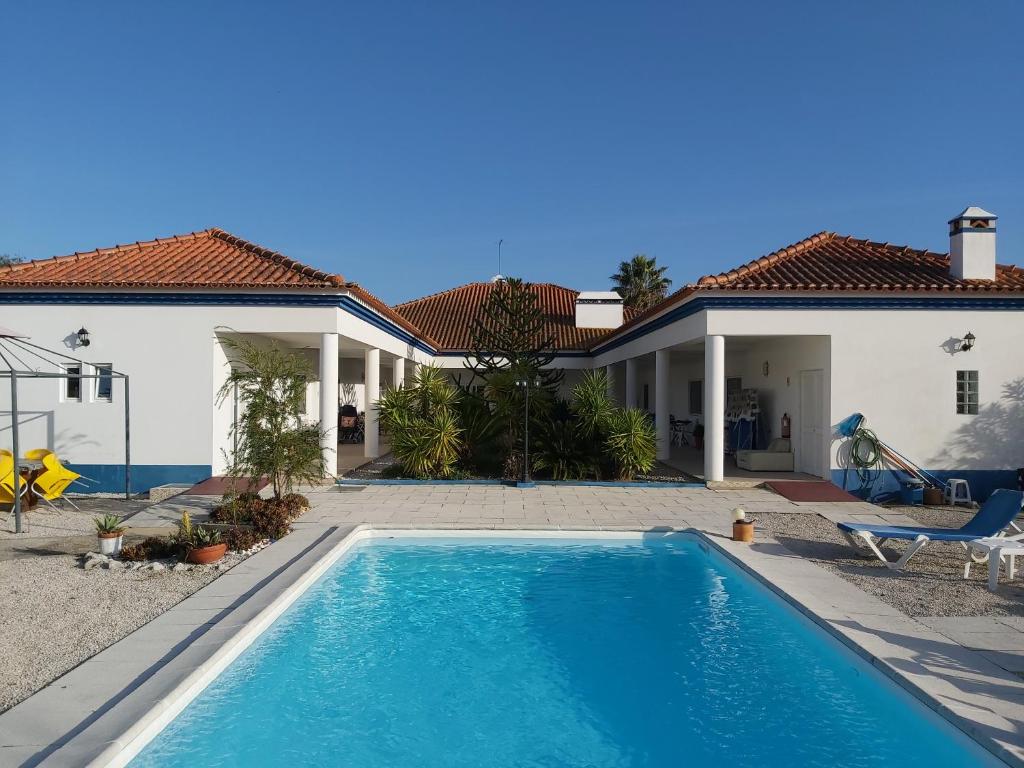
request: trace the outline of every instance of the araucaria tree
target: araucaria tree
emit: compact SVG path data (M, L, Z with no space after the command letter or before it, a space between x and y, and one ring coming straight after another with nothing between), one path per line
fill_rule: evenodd
M326 463L321 448L321 432L319 426L306 426L300 420L304 405L306 385L311 373L308 362L303 358L282 350L275 345L264 347L245 339L224 341L232 359L230 374L218 393L218 402L222 403L237 391L239 416L231 431L237 446L232 461L232 472L254 480L264 477L269 479L276 499L291 491L295 483L311 483L321 480L326 474Z
M522 467L522 429L526 395L518 382L527 382L529 389L531 421L538 421L550 407L564 372L549 367L554 357L555 340L549 331L543 314L531 285L517 278L506 278L495 283L471 325L471 351L466 355L465 367L484 382L484 390L493 414L503 425L505 434L504 446L506 453L503 472L508 476L518 476Z
M664 276L667 268L658 266L655 258L650 258L643 254L637 254L629 261L621 262L617 273L610 277L614 284L613 288L623 299L624 306L638 310L647 309L664 299L672 281Z
M563 378L562 372L548 367L554 358L555 339L547 330L544 315L537 303L537 296L531 285L517 278L505 278L496 282L471 323L471 355L467 355L465 367L487 382L493 374L512 372L519 376L532 375L534 379L540 378L543 386L556 386Z

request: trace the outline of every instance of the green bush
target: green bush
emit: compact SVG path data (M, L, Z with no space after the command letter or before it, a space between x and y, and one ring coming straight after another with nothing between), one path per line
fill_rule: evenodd
M531 463L534 471L549 474L553 480L565 480L584 479L596 473L596 458L588 441L581 434L578 421L571 419L553 421L545 425L537 436L534 450L531 454Z
M646 413L638 409L615 409L608 423L605 444L608 456L615 467L617 478L621 480L631 480L638 474L649 472L656 460L656 431L653 423Z
M321 449L321 431L319 426L304 426L300 417L305 404L307 382L311 374L310 366L304 358L282 350L275 345L264 347L244 339L228 339L223 343L232 354L231 371L218 393L218 404L237 395L240 415L231 432L237 447L231 459L231 474L246 477L254 482L264 477L269 479L275 498L279 499L297 483L316 483L328 473L326 461Z
M455 409L459 399L459 392L440 369L422 365L408 387L387 390L376 404L381 425L388 433L393 454L406 473L414 477L427 478L431 477L450 478L455 472L457 463L464 448L463 433Z

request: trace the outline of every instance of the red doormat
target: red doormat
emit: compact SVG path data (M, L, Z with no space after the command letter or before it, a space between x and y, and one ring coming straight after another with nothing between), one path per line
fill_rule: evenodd
M796 502L859 502L864 501L828 481L794 481L774 481L766 483L769 488L791 501Z
M214 476L195 485L184 493L191 495L203 495L222 496L233 488L238 493L251 492L255 493L267 485L269 481L263 477L256 484L250 484L249 480L244 478L234 478L226 476Z

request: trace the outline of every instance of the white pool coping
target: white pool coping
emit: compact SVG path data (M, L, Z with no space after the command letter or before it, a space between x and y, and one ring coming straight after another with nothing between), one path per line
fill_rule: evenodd
M88 724L38 761L8 762L4 755L9 746L4 728L15 734L25 705L77 673L79 687L95 680L106 662L96 662L92 672L89 665L121 644L130 644L145 626L0 716L0 764L88 766L92 768L120 768L131 761L277 619L347 553L364 540L400 538L523 540L638 541L692 534L815 623L998 758L1012 765L1024 767L1024 751L1019 734L1007 734L1004 722L1024 724L1024 683L1018 682L1021 698L1003 702L996 723L975 716L971 696L984 696L984 680L993 676L981 656L962 648L968 671L976 665L981 691L947 690L925 663L918 669L904 664L907 648L881 637L864 637L863 627L875 620L884 627L900 619L914 625L915 637L926 642L936 642L921 625L820 568L783 550L784 556L771 545L741 545L696 529L670 529L650 531L606 530L375 528L367 523L336 534L341 537L322 554L312 548L325 540L326 533L275 572L273 559L267 559L268 570L256 560L299 535L290 536L248 560L257 572L243 577L242 588L265 569L276 579L288 576L294 578L252 616L221 641L214 651L191 669L184 650L159 663L157 671L174 680L176 670L181 681L149 698L132 696L132 688L108 710L120 715L111 722L88 722L87 712L74 714ZM163 614L199 612L206 606L203 593L228 579L227 574ZM216 620L229 626L232 615L268 596L269 581ZM8 755L15 758L40 749L40 745L13 746ZM306 534L327 530L327 526L307 526ZM844 625L855 616L859 627ZM167 639L167 652L174 648L174 639ZM130 724L117 729L117 719ZM290 544L302 548L302 540ZM96 743L105 745L97 753Z

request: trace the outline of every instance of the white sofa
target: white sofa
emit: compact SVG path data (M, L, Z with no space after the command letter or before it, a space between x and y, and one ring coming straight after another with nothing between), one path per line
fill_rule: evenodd
M783 438L773 439L766 450L739 450L736 454L736 463L738 468L750 471L781 471L792 472L794 468L794 457L790 440Z

